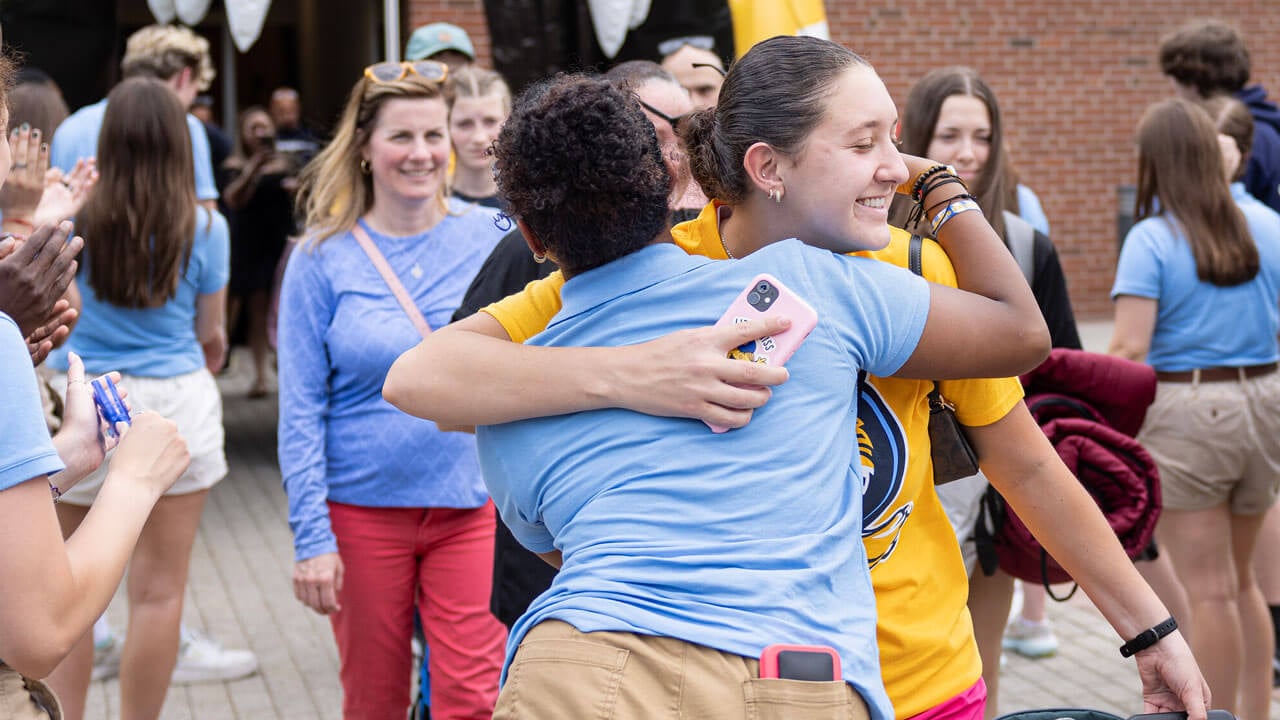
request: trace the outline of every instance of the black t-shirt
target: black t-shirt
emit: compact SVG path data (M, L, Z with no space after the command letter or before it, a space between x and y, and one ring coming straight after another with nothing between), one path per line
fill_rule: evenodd
M1033 249L1033 276L1030 284L1051 335L1051 343L1054 348L1082 349L1082 344L1074 316L1066 283L1066 277L1053 244L1049 237L1036 230Z
M549 587L556 573L555 569L520 544L499 517L496 528L490 609L494 616L510 628L535 598ZM537 263L518 229L504 236L485 261L470 285L459 308L452 317L453 322L470 316L484 307L524 288L529 282L547 276L557 268L553 262Z
M474 203L483 206L501 209L497 194L491 196L483 197L473 197L455 189L451 191L453 197L464 202Z

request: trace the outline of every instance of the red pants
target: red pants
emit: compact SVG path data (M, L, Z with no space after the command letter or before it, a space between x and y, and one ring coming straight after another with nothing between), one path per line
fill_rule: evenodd
M495 518L492 502L478 509L416 508L370 508L329 502L330 517L345 572L339 599L343 611L330 615L339 651L345 720L384 720L404 718L410 702L411 646L415 592L429 651L429 669L432 680L431 713L436 720L490 718L496 701L507 631L489 612Z

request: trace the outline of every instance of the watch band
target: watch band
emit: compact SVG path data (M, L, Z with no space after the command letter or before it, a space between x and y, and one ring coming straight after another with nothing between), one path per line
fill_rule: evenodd
M1127 658L1140 651L1147 649L1164 637L1170 634L1178 628L1177 622L1172 616L1164 621L1146 630L1127 642L1119 648L1121 656Z

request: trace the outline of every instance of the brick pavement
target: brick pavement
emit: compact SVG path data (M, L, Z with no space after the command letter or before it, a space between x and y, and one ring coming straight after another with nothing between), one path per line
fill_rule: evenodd
M233 647L249 647L259 655L260 674L240 681L172 688L164 708L162 720L302 720L339 718L341 704L336 651L327 623L294 601L291 588L292 547L284 498L275 459L275 399L246 400L247 380L234 372L219 381L224 391L230 476L212 490L194 548L186 617L190 623ZM1000 706L1002 711L1061 706L1089 707L1126 715L1142 710L1135 665L1118 656L1118 639L1082 592L1068 603L1050 603L1049 614L1063 643L1058 656L1032 661L1011 654L1002 675ZM87 720L105 720L118 717L118 681L95 682L90 691ZM1088 348L1105 342L1110 328L1103 322L1081 327ZM124 603L117 597L108 613L118 628L123 626ZM1273 700L1271 717L1280 719L1280 700Z

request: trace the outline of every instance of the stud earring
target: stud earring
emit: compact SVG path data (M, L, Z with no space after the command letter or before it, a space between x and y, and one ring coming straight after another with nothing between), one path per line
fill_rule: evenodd
M362 174L369 175L371 171L369 161L366 159L362 159L360 162L359 167Z

